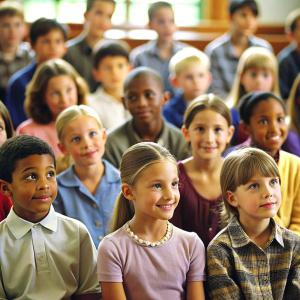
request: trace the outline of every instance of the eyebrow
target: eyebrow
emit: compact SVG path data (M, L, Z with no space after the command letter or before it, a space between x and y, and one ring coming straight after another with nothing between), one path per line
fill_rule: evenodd
M34 170L37 168L33 167L29 167L25 169L20 173L22 174L28 171ZM55 169L54 165L50 165L45 168L47 169L53 169L51 168Z

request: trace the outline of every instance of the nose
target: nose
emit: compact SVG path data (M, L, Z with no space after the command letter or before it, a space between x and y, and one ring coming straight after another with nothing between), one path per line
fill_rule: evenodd
M40 190L44 190L49 189L49 186L47 178L43 177L41 179L40 177L38 188Z
M174 199L174 194L172 190L171 186L164 189L164 198L168 200L170 200Z
M140 96L138 99L138 105L139 107L143 107L147 105L147 101L145 97L144 96Z
M270 186L266 185L264 191L264 197L265 199L272 198L273 196L272 190Z
M212 130L207 130L205 134L205 141L209 143L212 143L214 139L214 132L213 134Z
M272 132L278 132L279 129L278 128L277 121L275 120L271 121L270 120L269 127L269 131Z
M91 147L92 143L91 145L91 140L88 138L83 138L82 140L84 148L88 148Z

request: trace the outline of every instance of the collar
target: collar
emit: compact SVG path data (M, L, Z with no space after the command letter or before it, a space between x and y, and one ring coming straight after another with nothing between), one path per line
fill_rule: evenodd
M159 50L157 46L157 40L152 40L147 43L147 52L151 53L151 54L159 56ZM172 47L172 55L173 55L177 52L183 48L179 46L179 43L175 43L173 40Z
M8 227L16 239L19 239L23 237L35 224L25 220L16 215L16 214L13 209L11 209L6 221ZM40 224L44 227L52 231L56 232L57 230L57 218L56 214L52 205L51 206L48 215L42 220L38 223L36 224Z

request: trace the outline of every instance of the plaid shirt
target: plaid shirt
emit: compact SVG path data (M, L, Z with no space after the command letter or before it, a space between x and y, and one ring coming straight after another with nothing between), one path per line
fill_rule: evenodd
M273 218L271 219L272 233L264 249L262 249L250 240L240 224L237 217L233 217L228 226L221 231L211 242L208 247L207 257L208 280L211 299L235 299L239 300L244 299L269 299L280 300L285 299L289 300L300 299L300 237L295 233L276 224Z

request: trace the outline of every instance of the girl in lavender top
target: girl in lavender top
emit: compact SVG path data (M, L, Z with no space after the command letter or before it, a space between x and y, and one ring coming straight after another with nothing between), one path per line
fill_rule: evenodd
M176 161L167 149L155 143L149 142L141 142L130 147L123 155L120 168L122 186L120 195L117 200L111 224L111 233L104 238L98 247L98 278L101 285L103 300L167 299L178 300L182 299L197 300L205 299L203 283L205 279L205 252L203 243L196 234L183 231L167 221L172 217L179 200L178 180L178 169Z

